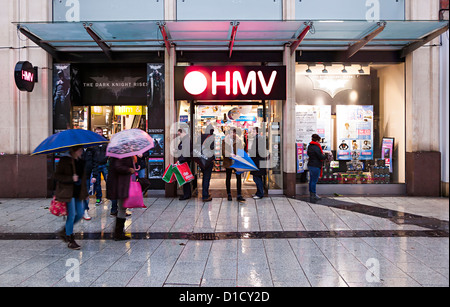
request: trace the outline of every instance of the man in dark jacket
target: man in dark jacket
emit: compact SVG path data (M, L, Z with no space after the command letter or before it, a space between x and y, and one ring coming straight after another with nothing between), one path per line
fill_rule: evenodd
M101 178L102 174L106 182L108 174L108 168L107 164L108 162L108 158L106 155L107 144L103 144L86 149L86 158L87 163L92 165L92 173L94 185L94 189L96 196L96 204L97 206L101 204L103 195L102 193ZM100 127L95 128L95 132L103 137L103 129Z
M309 187L310 195L310 201L315 202L321 199L316 192L316 186L319 179L322 174L323 161L327 158L323 153L320 143L321 137L316 134L312 134L312 140L308 146L307 153L309 158L308 167L310 175Z
M181 141L178 146L178 155L179 153L178 161L181 165L183 163L188 163L188 165L191 161L190 138L187 134L183 129L179 129L177 133L178 137L180 137ZM178 199L181 200L186 200L191 198L192 196L191 186L190 182L188 182L183 185L183 196Z
M259 169L258 171L252 171L251 173L253 176L253 180L256 184L257 190L256 194L253 197L253 199L262 199L264 196L264 189L263 178L266 174L265 164L265 160L267 157L267 152L266 141L264 137L259 134L259 128L255 127L254 131L255 133L253 142L249 153L252 159L255 164Z

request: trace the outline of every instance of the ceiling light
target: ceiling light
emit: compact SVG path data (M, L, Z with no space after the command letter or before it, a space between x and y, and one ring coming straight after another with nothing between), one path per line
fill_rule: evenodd
M326 65L324 65L324 70L323 68L322 73L326 74L327 72L328 74L328 70L326 69Z
M312 72L309 65L308 64L308 69L307 67L306 73L312 73Z
M363 69L362 65L360 65L360 70L357 71L361 74L364 74L365 72Z
M346 67L344 64L343 67L342 73L347 73Z

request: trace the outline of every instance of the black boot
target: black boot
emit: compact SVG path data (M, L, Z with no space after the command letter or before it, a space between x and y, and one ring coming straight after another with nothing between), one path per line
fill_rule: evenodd
M75 250L78 250L82 248L76 243L74 239L74 235L73 234L71 235L66 237L67 239L68 244L68 248Z
M116 222L114 234L114 239L115 241L119 241L130 240L131 238L125 235L124 230L124 224L125 226L126 219L118 218L117 216L116 221Z

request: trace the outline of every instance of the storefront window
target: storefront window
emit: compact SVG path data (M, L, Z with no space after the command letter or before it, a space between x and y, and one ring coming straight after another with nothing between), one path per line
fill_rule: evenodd
M325 184L384 184L405 182L405 113L404 64L388 65L375 65L367 66L358 64L325 66L321 64L310 63L297 65L296 76L296 98L297 183L308 183L308 158L306 152L313 133L322 137L320 142L324 152L330 152L330 159L324 163L323 176L318 183Z

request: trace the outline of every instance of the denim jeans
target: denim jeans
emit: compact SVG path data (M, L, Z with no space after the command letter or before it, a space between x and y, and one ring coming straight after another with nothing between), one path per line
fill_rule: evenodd
M321 170L321 168L313 167L309 167L310 177L309 185L309 189L310 193L315 194L316 194L316 186L320 176Z
M253 175L253 181L255 182L257 189L257 191L255 195L261 198L265 197L264 196L264 189L263 180L263 176Z
M73 234L73 229L75 224L79 222L82 218L84 213L85 207L84 201L74 198L73 197L71 201L67 203L68 217L67 215L66 226L66 235L69 236Z
M94 185L94 190L96 195L96 199L100 199L101 201L103 194L102 196L101 177L102 173L105 180L106 181L108 174L108 169L107 164L103 164L105 165L99 165L98 168L98 176L97 180Z
M204 201L205 200L209 198L209 192L210 182L214 165L212 164L204 170L203 171L202 193L202 197Z

